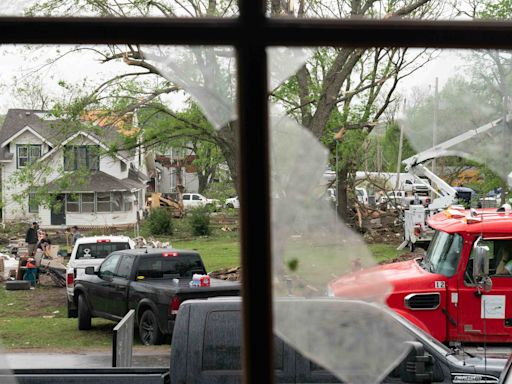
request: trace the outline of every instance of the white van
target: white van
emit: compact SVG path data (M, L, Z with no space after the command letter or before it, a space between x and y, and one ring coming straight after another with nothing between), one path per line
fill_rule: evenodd
M126 236L95 236L91 237L85 237L79 238L75 244L69 261L67 266L66 277L67 300L68 308L68 317L77 317L76 305L73 302L74 281L83 274L86 267L93 266L96 270L106 257L111 253L115 251L135 248L135 242Z

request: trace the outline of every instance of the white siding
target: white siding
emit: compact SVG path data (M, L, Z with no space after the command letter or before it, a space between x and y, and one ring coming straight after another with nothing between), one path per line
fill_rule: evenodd
M19 196L26 186L8 181L10 177L17 171L16 144L42 144L42 155L48 152L49 147L33 134L29 132L25 132L10 143L10 151L15 156L11 162L2 164L2 200L5 204L3 210L3 222L31 221L36 220L46 227L51 226L51 212L49 208L39 207L39 214L32 214L28 212L28 197L20 204L14 201L14 196ZM89 226L123 225L136 223L136 207L134 206L130 212L96 213L67 213L66 218L66 225ZM128 177L129 164L127 164L125 171L121 171L121 163L119 159L103 156L100 160L100 171L108 174L119 179L123 179ZM44 182L50 182L62 176L63 166L63 148L45 160L53 171ZM93 141L83 136L79 136L70 142L69 145L97 145Z

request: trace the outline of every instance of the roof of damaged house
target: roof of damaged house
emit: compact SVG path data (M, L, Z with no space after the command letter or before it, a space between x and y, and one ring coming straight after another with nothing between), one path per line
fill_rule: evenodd
M110 145L115 145L122 148L125 138L135 134L139 131L128 123L134 116L129 116L117 119L105 117L105 113L95 112L87 112L78 120L57 118L48 111L23 109L10 109L7 113L4 123L0 129L0 148L5 148L7 144L21 134L27 131L38 137L52 148L59 146L73 138L81 136L103 144L106 151ZM117 154L122 161L132 157L135 151L118 150ZM0 161L10 161L0 150Z
M48 191L50 192L73 193L84 193L126 191L145 189L146 186L141 177L144 175L130 169L128 178L122 179L118 179L105 173L100 171L92 172L88 175L80 178L73 178L73 180L66 176L60 178L52 182L49 186Z

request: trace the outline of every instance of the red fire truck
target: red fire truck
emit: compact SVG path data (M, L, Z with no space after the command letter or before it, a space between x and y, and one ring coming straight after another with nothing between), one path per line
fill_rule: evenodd
M361 297L361 291L371 295L372 289L370 282L379 277L386 278L392 286L392 291L387 298L387 305L398 313L441 341L447 343L467 342L472 343L512 343L512 273L512 249L512 208L506 205L498 209L465 210L461 207L450 208L431 217L428 221L429 226L435 229L434 237L425 255L408 261L378 266L338 278L329 284L329 295L343 297ZM365 282L366 287L356 283L358 279Z

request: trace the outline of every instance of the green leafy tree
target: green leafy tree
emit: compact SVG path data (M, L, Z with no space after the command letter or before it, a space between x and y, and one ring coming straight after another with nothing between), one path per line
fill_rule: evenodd
M406 49L393 48L361 49L346 47L320 49L311 61L281 90L274 91L272 96L281 101L289 113L293 115L320 140L328 143L332 152L336 148L344 154L350 154L341 147L353 144L342 141L336 146L331 133L342 129L371 131L392 101L398 82L414 70L417 55L409 55ZM193 17L216 16L233 16L237 11L235 2L223 0L205 2L162 0L131 0L120 2L101 0L43 0L28 10L31 15L70 15L83 14L120 17L157 15L164 17L174 17L186 14ZM138 98L130 97L124 109L118 109L118 114L129 112L152 103L160 96L180 92L181 88L168 79L160 70L150 63L139 45L112 45L105 49L93 48L103 63L120 62L127 64L133 70L117 75L97 86L83 101L96 102L118 92L117 97L127 92L126 83L138 85L145 89ZM296 8L293 1L270 0L269 7L273 16L285 15L291 17L368 17L373 18L413 16L417 18L436 18L441 10L429 0L355 1L334 0L332 7L325 7L317 1L300 1ZM209 135L211 142L215 143L222 153L236 187L238 178L237 171L238 136L235 122L231 122L213 132L197 128L201 134ZM200 68L200 77L207 79L213 74L223 79L224 94L233 94L234 85L231 74L221 62L226 53L221 49L194 54L191 58ZM347 198L346 179L355 169L346 167L351 161L345 160L337 171L342 187L339 196L340 215L347 216ZM167 105L159 109L170 116L177 117L177 112ZM334 129L329 128L330 122L335 120L340 123ZM358 134L352 133L345 137L358 139ZM84 47L76 50L92 48Z

